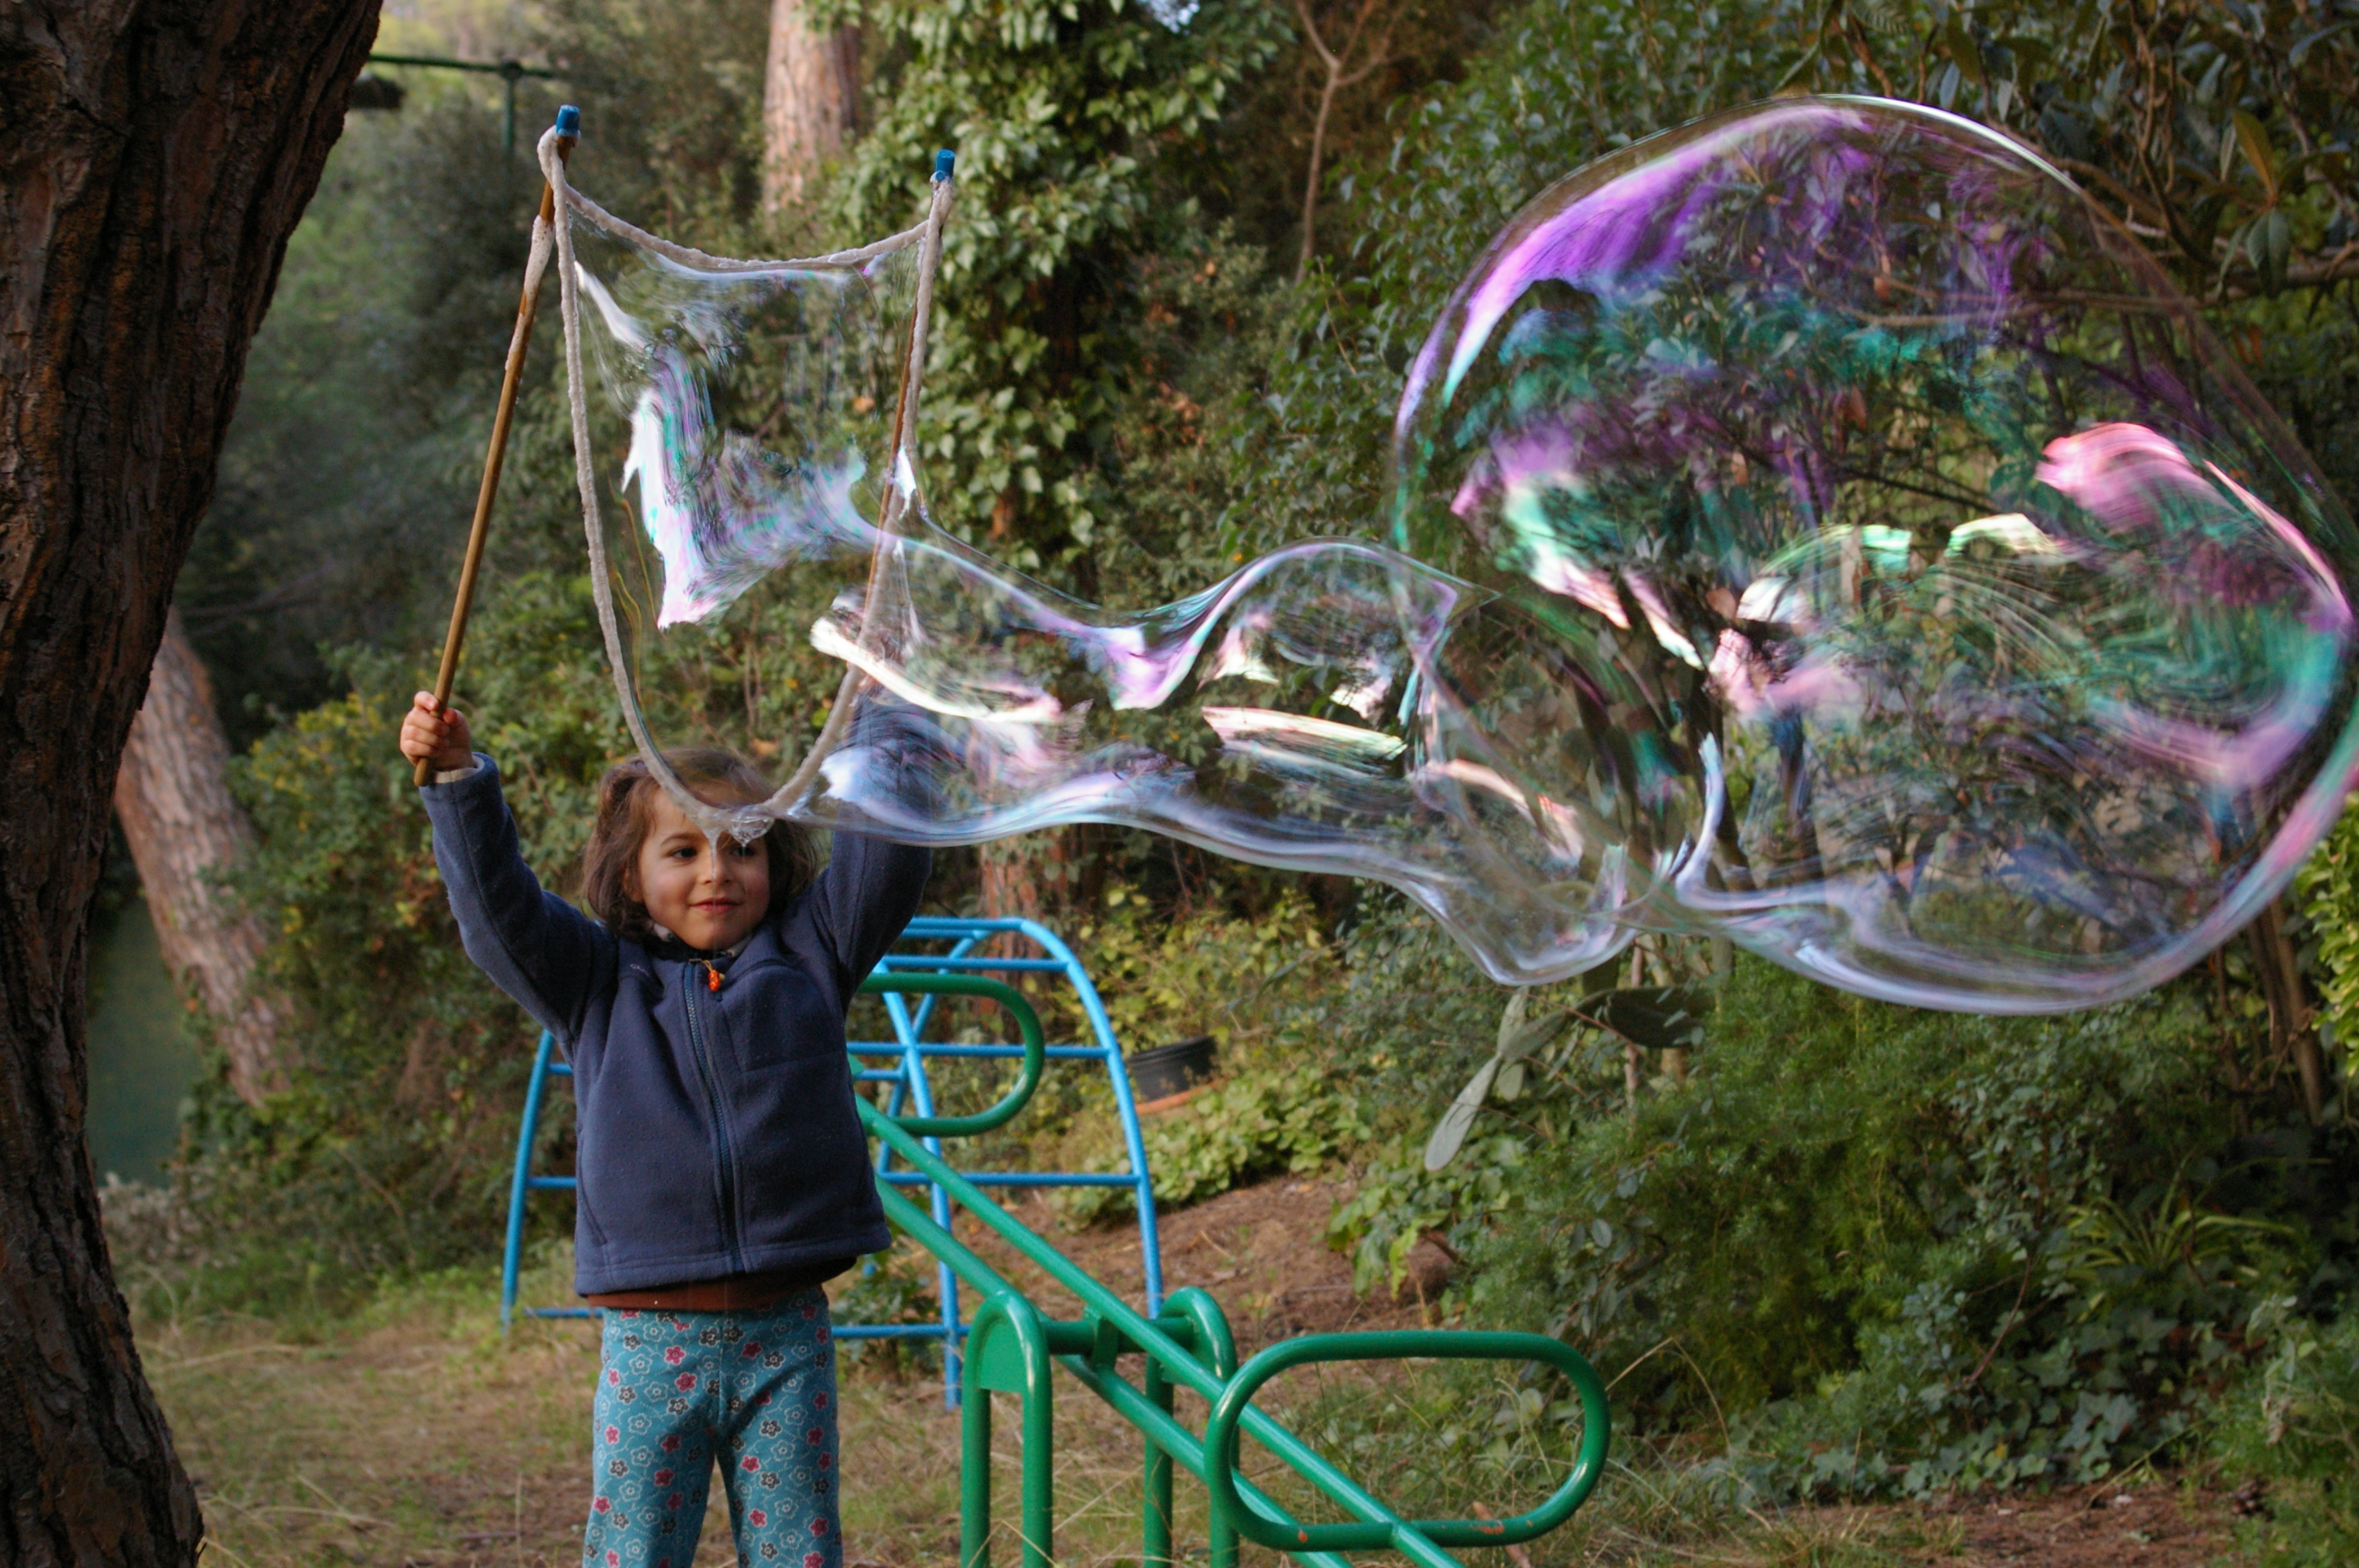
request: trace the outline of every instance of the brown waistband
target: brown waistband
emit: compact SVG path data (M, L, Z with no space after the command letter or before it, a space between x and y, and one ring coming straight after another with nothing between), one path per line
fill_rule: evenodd
M628 1291L592 1293L582 1298L589 1304L603 1308L687 1312L766 1311L785 1296L819 1285L849 1269L856 1260L845 1259L806 1267Z

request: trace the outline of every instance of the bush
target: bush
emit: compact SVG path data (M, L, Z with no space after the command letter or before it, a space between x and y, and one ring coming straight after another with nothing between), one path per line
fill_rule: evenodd
M2252 1338L2275 1344L2275 1352L2252 1369L2226 1401L2212 1451L2259 1515L2239 1533L2271 1563L2340 1565L2359 1561L2359 1314L2347 1313L2330 1327L2306 1322L2295 1314L2293 1299L2277 1296L2260 1304L2251 1326Z
M1307 1173L1320 1170L1353 1147L1367 1133L1351 1095L1338 1091L1318 1063L1252 1070L1214 1086L1186 1106L1147 1122L1142 1136L1158 1206L1178 1207L1220 1195L1239 1184L1278 1173ZM1068 1216L1085 1224L1130 1213L1130 1190L1119 1187L1073 1188L1062 1202ZM1117 1157L1100 1157L1093 1169L1121 1170L1127 1163Z
M1259 917L1216 909L1161 921L1132 889L1110 889L1104 916L1075 928L1075 943L1100 989L1116 1036L1129 1052L1210 1033L1219 1041L1221 1079L1185 1105L1147 1119L1142 1132L1158 1204L1175 1206L1202 1200L1268 1173L1315 1171L1337 1158L1364 1134L1353 1097L1332 1080L1316 1024L1342 974L1339 950L1299 895L1288 895ZM1109 1094L1094 1077L1066 1148L1085 1170L1126 1169ZM1076 1188L1060 1199L1068 1216L1084 1224L1130 1212L1131 1199L1125 1188ZM1052 1114L1028 1130L1036 1162L1045 1163L1060 1129Z
M2218 1091L2211 1024L2179 993L2065 1019L2003 1020L1923 1013L1844 997L1748 959L1727 984L1690 1085L1646 1095L1635 1117L1591 1113L1562 1138L1523 1137L1511 1180L1473 1179L1457 1197L1397 1183L1404 1205L1451 1214L1475 1274L1467 1305L1475 1318L1562 1334L1622 1379L1616 1393L1639 1428L1721 1433L1750 1484L1773 1492L1914 1493L1952 1486L2089 1480L2173 1444L2256 1351L2254 1307L2285 1294L2313 1309L2342 1288L2352 1237L2332 1196L2304 1185L2321 1166L2349 1175L2348 1148L2243 1133L2240 1109ZM1613 1064L1574 1049L1558 1054L1554 1092L1578 1107L1584 1075L1593 1107Z

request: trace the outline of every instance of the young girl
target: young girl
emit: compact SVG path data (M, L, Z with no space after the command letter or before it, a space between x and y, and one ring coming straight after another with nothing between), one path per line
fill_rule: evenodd
M854 989L914 914L930 868L927 851L841 832L821 873L803 834L779 824L754 844L713 848L636 760L611 769L601 783L583 890L596 921L541 888L524 860L491 758L473 752L466 719L419 693L400 730L401 753L438 770L424 789L438 862L469 957L568 1048L577 1106L577 1291L606 1310L593 1422L593 1489L583 1549L587 1568L690 1568L715 1460L721 1464L740 1562L839 1568L833 1347L823 1282L890 1243L853 1103L844 1021ZM691 790L718 805L758 800L769 792L752 766L724 752L692 751L668 759Z

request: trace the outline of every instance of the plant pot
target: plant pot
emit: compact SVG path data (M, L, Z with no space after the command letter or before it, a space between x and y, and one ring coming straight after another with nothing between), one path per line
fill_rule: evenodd
M1216 1047L1215 1037L1206 1034L1136 1054L1125 1058L1135 1099L1142 1104L1164 1100L1183 1093L1212 1076Z

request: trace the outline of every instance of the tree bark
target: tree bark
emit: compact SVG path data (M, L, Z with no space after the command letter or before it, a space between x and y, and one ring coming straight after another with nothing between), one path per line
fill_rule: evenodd
M860 34L849 27L818 34L808 26L809 0L773 0L764 104L764 208L773 216L801 202L810 191L810 181L825 163L840 155L858 126Z
M118 761L160 638L172 585L212 487L249 341L266 308L289 233L315 187L375 30L375 0L22 0L0 9L0 1563L190 1564L202 1523L131 1341L128 1313L111 1274L85 1139L84 995L88 926Z
M2290 1056L2296 1067L2307 1116L2313 1125L2322 1121L2331 1089L2331 1077L2317 1033L2318 1009L2310 1002L2302 983L2295 947L2286 931L2280 904L2272 901L2247 928L2252 959L2267 1006L2272 1051L2281 1058Z
M228 787L229 750L206 675L174 611L168 617L142 707L129 732L115 785L114 805L140 877L166 965L208 1016L226 1057L230 1087L251 1106L286 1084L277 1052L281 1013L274 999L251 984L267 940L260 924L225 897L216 881L253 843L253 828Z

